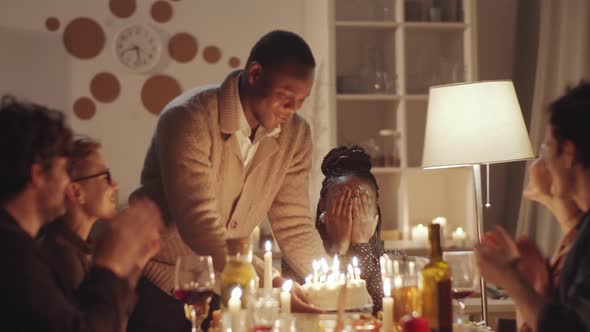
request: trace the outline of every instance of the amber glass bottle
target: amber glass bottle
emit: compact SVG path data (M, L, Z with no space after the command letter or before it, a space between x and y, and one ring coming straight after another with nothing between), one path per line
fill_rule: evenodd
M452 309L451 286L451 271L449 266L442 258L442 251L440 237L440 224L430 224L429 229L430 255L430 261L423 269L423 315L429 322L430 330L436 332L452 332Z
M249 246L249 238L236 238L227 240L228 254L226 264L220 276L221 300L221 307L226 309L232 290L236 287L242 288L242 296L241 298L242 308L246 308L248 298L250 293L256 286L255 284L257 277L255 270L252 264L252 255Z

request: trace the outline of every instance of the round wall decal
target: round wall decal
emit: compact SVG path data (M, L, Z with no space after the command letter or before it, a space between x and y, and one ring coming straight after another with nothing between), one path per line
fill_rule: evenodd
M96 107L94 102L90 98L86 97L81 97L75 101L73 107L75 115L82 120L87 120L91 118L95 115L96 111Z
M239 67L241 62L239 58L234 56L229 59L228 63L230 67L235 68Z
M120 93L120 85L118 79L112 74L107 72L103 72L94 76L90 84L90 89L91 93L95 99L101 102L106 103L114 101L118 97Z
M135 12L136 8L136 0L109 0L109 8L112 14L120 18L126 18L131 16Z
M157 1L152 5L151 10L151 15L153 19L157 22L162 23L168 22L172 17L173 12L172 7L168 2L162 1Z
M166 75L156 75L147 79L144 83L141 90L141 99L144 106L150 113L158 115L167 103L180 94L182 91L181 87L175 79Z
M198 44L196 38L190 34L186 33L178 33L171 38L168 45L169 55L175 60L179 62L184 63L191 61L196 55L198 50Z
M63 43L68 53L73 56L82 59L89 59L98 55L103 50L105 43L105 33L99 24L95 21L89 18L80 17L73 20L66 26L63 35Z
M60 26L60 22L57 18L53 17L48 17L45 23L46 27L49 31L56 31Z
M221 51L218 47L214 46L209 46L204 49L203 54L205 61L211 64L217 63L220 60L221 56Z

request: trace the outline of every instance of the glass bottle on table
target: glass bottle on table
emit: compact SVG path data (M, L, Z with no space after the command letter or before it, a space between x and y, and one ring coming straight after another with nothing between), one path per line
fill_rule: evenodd
M247 307L247 301L250 297L252 290L256 289L257 275L252 264L252 253L250 249L250 240L248 236L244 238L227 239L228 254L226 264L220 276L221 300L221 308L224 309L228 308L228 301L234 288L238 287L242 289L241 304L244 309Z
M451 270L448 264L443 260L440 236L440 224L429 224L430 262L422 269L423 287L423 299L422 303L423 315L429 322L430 330L434 332L452 332L452 308L451 285Z

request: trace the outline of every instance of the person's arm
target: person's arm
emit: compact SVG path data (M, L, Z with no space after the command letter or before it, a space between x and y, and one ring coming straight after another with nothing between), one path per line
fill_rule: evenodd
M542 332L549 331L590 331L590 257L588 254L588 246L580 246L578 254L583 256L576 266L576 274L571 283L567 286L567 293L560 303L555 301L551 301L545 304L540 311L537 317L536 331ZM561 278L565 277L562 273Z
M294 151L293 158L268 214L273 232L287 262L299 276L306 276L312 272L311 264L312 260L326 255L321 239L310 216L309 201L309 176L311 165L312 142L310 129L308 125L304 123L305 129L299 131L294 141L299 143L293 147ZM292 121L297 120L293 117Z
M187 107L179 107L163 114L158 124L157 133L156 149L161 169L162 182L170 213L184 242L199 255L212 255L214 264L217 270L221 271L224 267L227 250L225 242L226 230L220 219L215 191L216 179L211 161L212 135L220 134L211 132L210 123L219 119L208 119L209 113L202 110L192 110Z
M129 286L127 281L117 276L108 269L98 267L91 269L86 278L82 283L76 295L76 303L72 302L66 298L62 290L58 288L52 277L53 273L48 266L38 259L39 256L33 254L25 256L17 255L11 267L10 285L4 285L10 289L3 293L11 299L4 304L10 307L2 312L15 314L3 320L3 329L10 331L34 331L41 328L45 331L77 332L82 331L107 332L118 331L127 317L127 309L134 300L133 290Z

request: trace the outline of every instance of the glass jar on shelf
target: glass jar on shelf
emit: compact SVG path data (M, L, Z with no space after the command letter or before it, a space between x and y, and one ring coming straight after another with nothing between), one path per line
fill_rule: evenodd
M384 50L378 48L371 43L365 47L364 52L363 61L360 72L362 91L368 93L395 93L395 78L386 68L384 60Z
M379 133L381 144L381 153L382 166L387 167L400 167L399 147L399 143L400 133L398 130L390 129L380 129Z
M379 167L383 166L383 161L382 157L381 148L377 142L375 138L370 138L360 143L360 145L370 157L371 159L371 163L372 167Z

